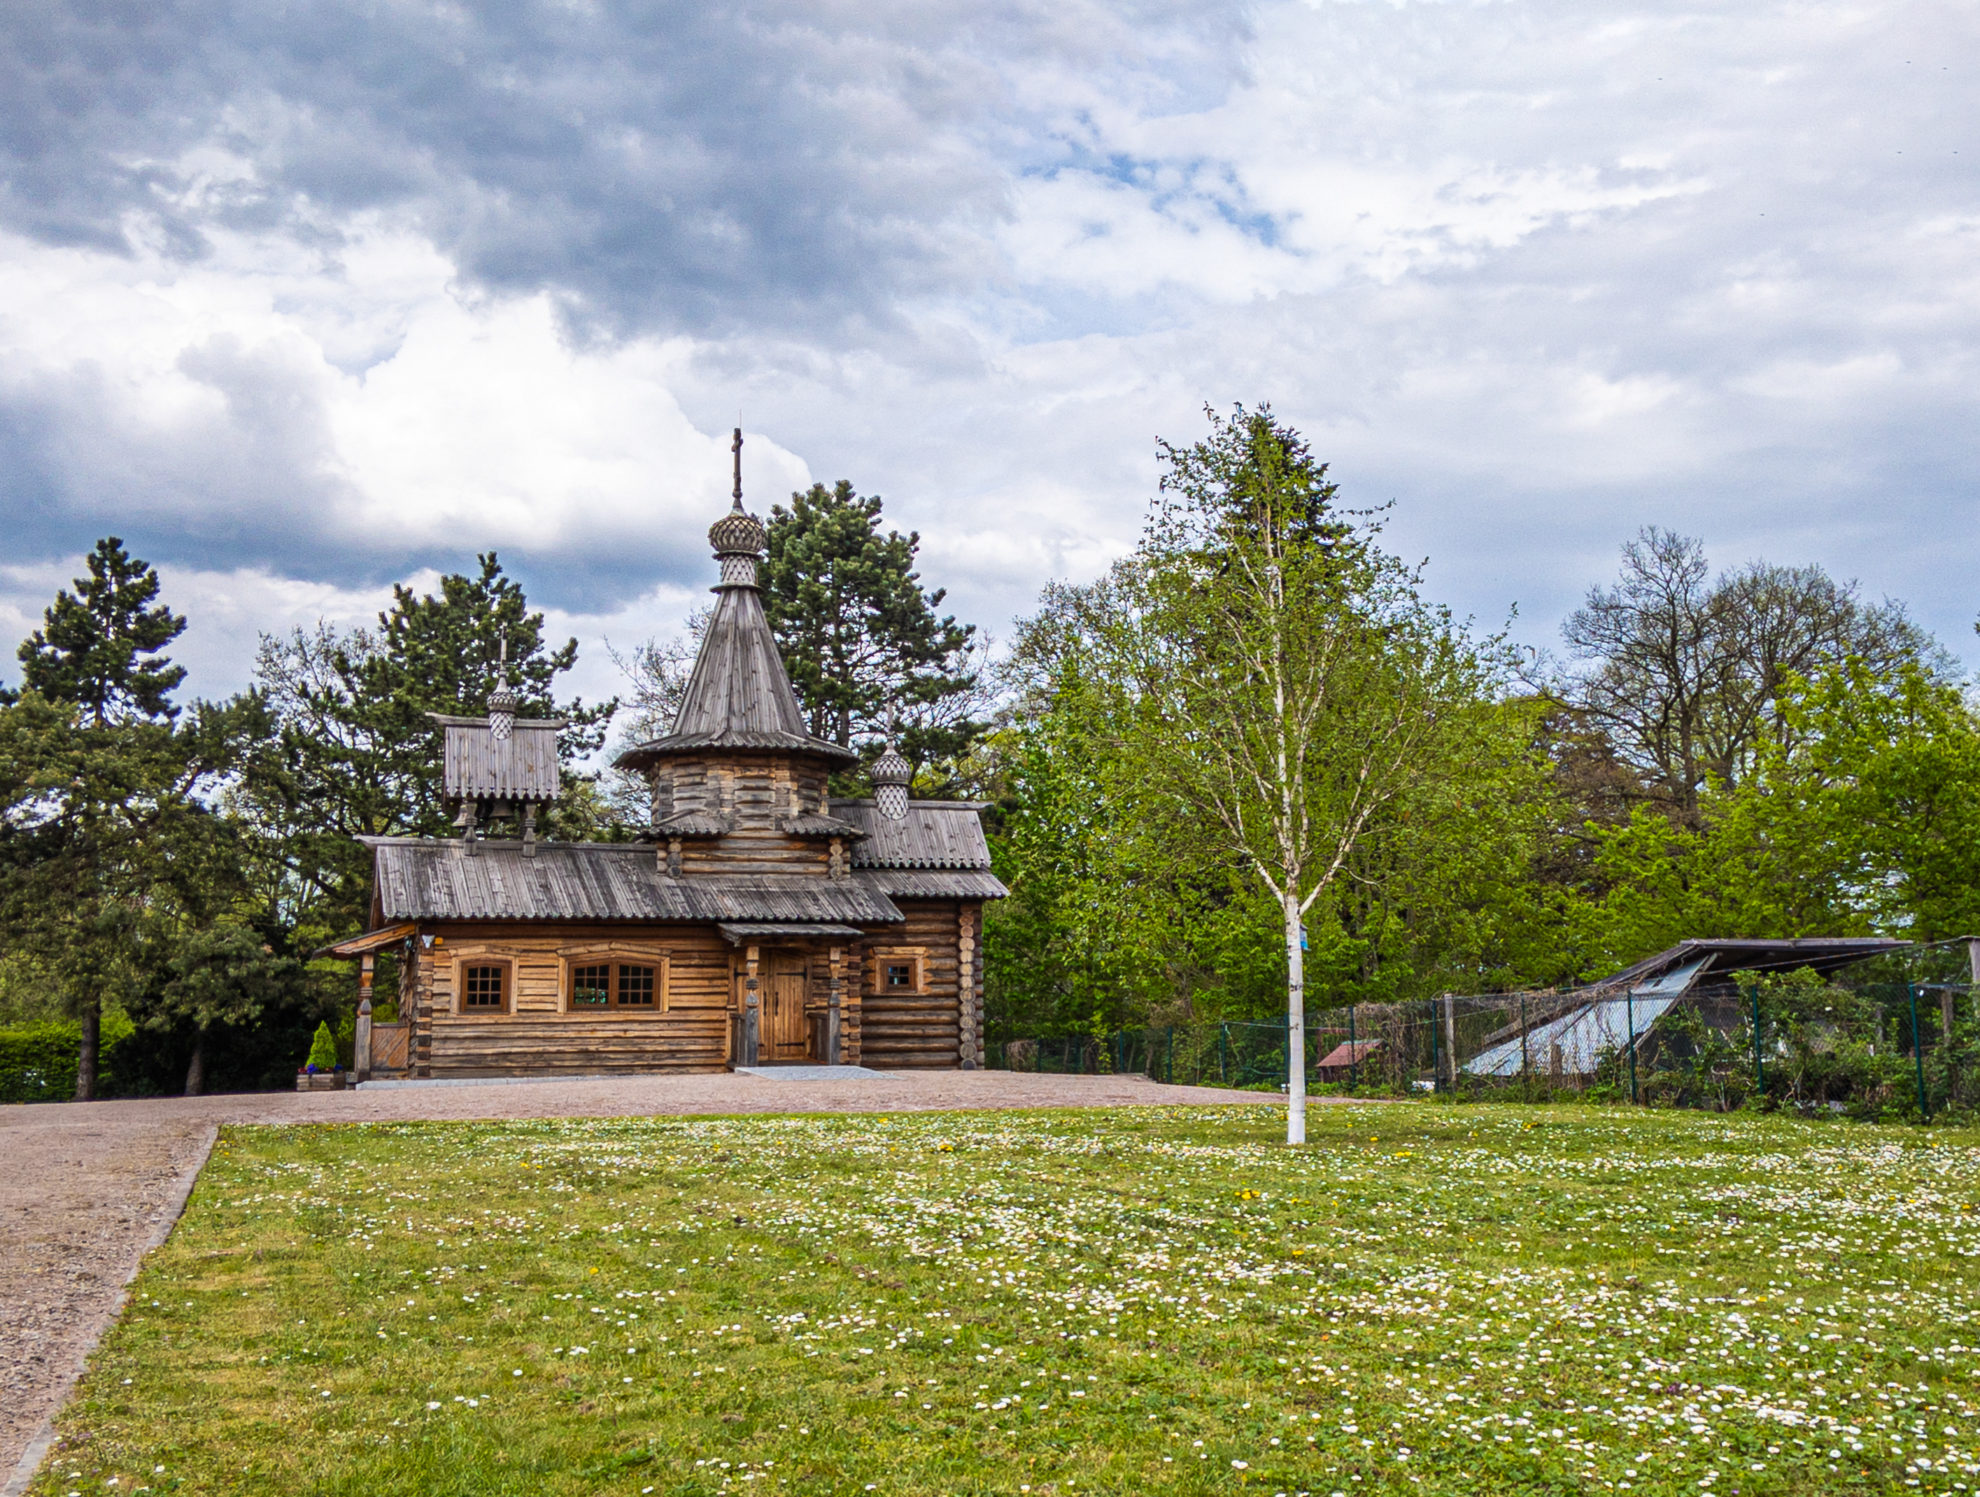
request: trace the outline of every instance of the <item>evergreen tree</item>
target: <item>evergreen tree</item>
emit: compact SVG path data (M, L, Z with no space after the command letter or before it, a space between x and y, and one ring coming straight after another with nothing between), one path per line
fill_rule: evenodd
M76 704L54 704L30 689L17 704L0 710L0 937L51 977L83 1028L77 1097L88 1101L96 1090L96 1043L104 1000L126 1004L148 982L153 965L184 933L208 926L241 892L239 846L231 823L213 811L213 796L238 764L258 706L252 698L222 707L202 705L179 724L145 720L97 725Z
M918 767L960 759L980 733L980 674L974 659L975 629L938 612L945 590L924 591L916 569L919 534L881 530L882 499L858 495L849 481L793 493L791 507L774 506L768 524L768 559L761 572L764 606L795 689L814 735L847 746L885 732L890 711L899 710L901 751Z
M167 696L183 682L186 673L159 653L183 632L187 620L156 601L161 585L155 569L128 554L118 536L100 539L86 560L89 576L75 579L76 593L61 590L45 613L45 623L19 647L25 685L50 701L78 704L96 727L121 717L168 718L176 713Z
M318 944L360 926L366 914L371 855L351 839L360 835L448 835L452 828L442 786L442 730L426 714L479 716L498 680L505 676L518 695L518 716L566 718L559 751L567 765L598 748L617 702L594 706L555 700L555 681L576 662L577 641L547 647L542 613L529 611L523 591L491 553L480 556L478 575L447 575L432 595L399 586L376 628L341 633L325 627L262 640L256 675L277 727L249 767L236 803L263 842L267 897ZM599 834L603 814L590 782L567 770L562 799L543 826L546 836L579 837Z

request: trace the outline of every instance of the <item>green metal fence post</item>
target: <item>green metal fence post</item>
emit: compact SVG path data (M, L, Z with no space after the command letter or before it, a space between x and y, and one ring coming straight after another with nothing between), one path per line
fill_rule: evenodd
M1626 1009L1628 1033L1628 1051L1630 1088L1632 1105L1638 1105L1638 1095L1634 1024L1633 1017L1633 987L1626 989Z
M1929 1121L1929 1107L1924 1076L1918 1014L1918 984L1907 983L1910 1016L1911 1036L1918 1101L1922 1121Z
M1358 1091L1358 1046L1356 1034L1356 1005L1351 1003L1348 1014L1351 1091Z
M1530 1061L1528 1040L1527 995L1523 990L1520 995L1521 1081L1523 1090L1530 1101L1531 1082Z
M1761 1018L1759 989L1757 984L1749 989L1751 999L1754 1058L1756 1081L1756 1094L1764 1098L1765 1088L1763 1055L1761 1033Z
M1167 1027L1165 1037L1165 1048L1164 1077L1166 1084L1174 1085L1173 1057L1174 1053L1174 1025Z
M1441 1093L1443 1089L1443 1076L1440 1031L1435 1000L1430 1000L1430 1023L1432 1042L1433 1093Z
M1220 1084L1227 1082L1226 1060L1228 1049L1228 1022L1220 1022L1219 1029L1218 1050L1219 1076Z

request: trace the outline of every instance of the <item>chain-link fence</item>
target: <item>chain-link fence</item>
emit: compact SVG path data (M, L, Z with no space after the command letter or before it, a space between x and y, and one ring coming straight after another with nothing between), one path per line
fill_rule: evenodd
M1632 988L1447 997L1411 1003L1357 1005L1309 1014L1303 1035L1307 1086L1313 1091L1374 1097L1432 1093L1475 1099L1544 1100L1558 1096L1725 1110L1753 1103L1797 1110L1925 1118L1980 1109L1980 990L1965 982L1841 981L1800 973L1687 991L1644 984ZM993 1068L1061 1073L1141 1074L1169 1083L1280 1090L1288 1077L1289 1027L1236 1021L1127 1030L1106 1035L1011 1039L990 1045L986 1062Z

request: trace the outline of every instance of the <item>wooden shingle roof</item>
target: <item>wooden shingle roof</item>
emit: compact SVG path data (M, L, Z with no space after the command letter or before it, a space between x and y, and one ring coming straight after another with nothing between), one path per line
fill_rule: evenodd
M480 841L469 856L461 841L402 838L362 838L373 849L382 921L445 920L762 922L872 926L897 924L904 918L883 892L859 880L757 875L670 877L660 870L652 845L538 842L530 858L519 841Z
M448 800L473 799L548 802L558 798L560 781L557 740L564 721L548 719L516 719L507 737L494 737L487 718L434 714L428 715L444 727L443 789Z
M948 899L981 900L1006 898L1009 891L994 874L986 870L932 869L855 869L853 878L890 899Z
M720 588L717 606L702 638L695 665L671 732L628 749L617 761L620 768L638 770L665 756L714 749L747 749L800 752L847 763L858 760L854 751L812 736L786 673L754 583L730 582Z
M982 807L974 802L910 801L905 817L898 820L882 815L872 800L833 800L832 813L859 826L866 835L852 846L852 864L856 868L990 869L991 861L979 814Z

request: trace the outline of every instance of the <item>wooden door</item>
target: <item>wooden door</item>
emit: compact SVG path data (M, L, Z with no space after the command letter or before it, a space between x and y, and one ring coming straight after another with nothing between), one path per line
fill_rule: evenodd
M804 951L774 950L767 952L762 968L759 1051L762 1064L805 1062L809 1057L809 1028L806 1016L806 995L808 984L808 962Z

